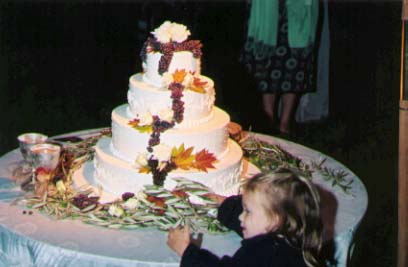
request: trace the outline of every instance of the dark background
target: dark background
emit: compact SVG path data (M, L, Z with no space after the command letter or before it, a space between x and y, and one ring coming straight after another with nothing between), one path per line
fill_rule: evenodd
M187 24L192 33L192 38L202 40L204 54L201 72L215 81L217 97L216 104L230 113L233 120L254 131L267 133L257 94L252 81L237 60L245 38L246 4L245 0L225 1L180 1L0 1L0 155L17 147L16 136L21 133L35 131L53 135L84 129L110 126L110 111L118 105L126 102L129 75L142 70L139 55L140 46L150 30L158 26L166 19ZM294 141L321 151L343 163L359 176L366 186L369 197L368 211L356 235L356 245L351 266L374 266L383 267L396 265L397 229L397 176L398 120L401 28L401 3L397 1L348 1L334 0L329 2L330 18L330 115L325 121L300 125L300 131Z

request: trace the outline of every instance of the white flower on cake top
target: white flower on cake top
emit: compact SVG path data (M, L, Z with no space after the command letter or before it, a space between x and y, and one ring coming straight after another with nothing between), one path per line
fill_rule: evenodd
M152 32L151 32L159 42L163 43L174 42L180 43L186 40L191 33L190 32L185 25L180 24L168 21L165 21L161 26L157 28Z

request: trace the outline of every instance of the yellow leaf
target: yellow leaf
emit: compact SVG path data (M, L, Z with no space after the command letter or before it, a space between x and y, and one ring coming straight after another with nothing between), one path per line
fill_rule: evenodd
M171 155L173 157L175 157L181 153L185 150L184 145L184 144L185 143L181 144L179 148L175 147L173 147Z
M139 173L150 173L151 171L149 166L143 166L139 168Z
M173 74L173 81L177 83L181 83L183 82L185 77L187 74L187 73L184 69L180 70L177 69Z
M193 167L193 160L194 162L196 156L192 155L193 147L188 148L187 151L184 147L184 143L178 148L173 148L172 151L172 157L171 161L179 168L186 170L187 170Z
M144 125L142 126L138 124L140 123L139 119L133 119L128 122L128 125L137 130L141 133L151 133L153 130L152 125Z

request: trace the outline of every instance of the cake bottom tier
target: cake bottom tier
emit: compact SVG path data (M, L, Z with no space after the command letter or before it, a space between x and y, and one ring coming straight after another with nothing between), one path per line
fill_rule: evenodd
M101 138L95 147L94 167L95 171L94 176L95 182L102 187L104 191L114 195L119 196L125 192L137 192L141 190L144 185L150 185L154 182L151 174L139 173L138 169L131 164L114 156L111 150L111 138ZM186 171L178 169L169 173L163 186L168 189L172 189L176 184L172 177L181 177L195 181L204 184L218 194L226 196L237 194L239 190L239 184L242 168L242 151L240 146L233 141L229 139L228 148L228 152L221 160L214 164L215 169L208 169L208 172Z

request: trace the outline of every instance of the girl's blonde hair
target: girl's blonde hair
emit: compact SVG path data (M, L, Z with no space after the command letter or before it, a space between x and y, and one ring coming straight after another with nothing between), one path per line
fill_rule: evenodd
M243 186L244 193L256 193L262 200L262 206L271 217L277 216L279 220L278 228L273 230L278 234L284 236L291 245L302 250L303 257L307 265L313 267L322 265L318 260L322 243L322 231L323 227L320 215L320 197L316 187L310 180L287 169L279 168L272 172L258 174L251 178L246 180Z

